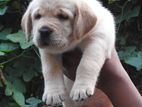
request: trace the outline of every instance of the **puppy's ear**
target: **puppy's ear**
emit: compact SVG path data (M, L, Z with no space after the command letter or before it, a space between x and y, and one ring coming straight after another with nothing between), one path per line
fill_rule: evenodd
M31 13L31 9L29 8L28 8L24 15L23 15L21 23L22 30L25 32L26 39L29 41L31 37L32 27Z
M97 19L93 11L92 13L90 7L86 4L78 4L80 5L76 5L76 14L74 22L73 31L73 38L75 39L79 39L83 37L81 36L84 36L91 31L91 29L95 26Z

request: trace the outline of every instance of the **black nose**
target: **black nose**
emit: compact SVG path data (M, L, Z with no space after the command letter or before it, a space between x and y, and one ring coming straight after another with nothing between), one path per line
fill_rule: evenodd
M39 33L44 36L46 36L50 35L53 31L52 29L46 26L44 26L39 29Z

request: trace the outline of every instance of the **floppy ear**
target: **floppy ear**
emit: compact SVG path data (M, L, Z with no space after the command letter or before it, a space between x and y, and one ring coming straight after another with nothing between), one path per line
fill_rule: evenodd
M76 39L82 38L82 36L84 36L91 31L91 29L95 26L97 19L94 13L90 11L92 10L91 9L88 5L84 4L80 4L82 5L77 5L76 8L76 14L74 22L73 31L73 38Z
M21 23L22 29L25 33L26 39L29 41L31 37L32 27L31 13L31 9L29 8L28 8L24 15L23 15Z

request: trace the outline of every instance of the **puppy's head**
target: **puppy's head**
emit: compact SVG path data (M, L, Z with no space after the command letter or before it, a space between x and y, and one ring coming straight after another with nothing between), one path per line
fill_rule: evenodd
M28 40L32 38L33 43L39 48L46 48L49 52L54 53L60 53L70 49L71 48L81 41L85 36L95 25L96 21L96 17L87 4L83 3L82 0L33 0L30 4L22 19L22 24L21 24L24 31Z

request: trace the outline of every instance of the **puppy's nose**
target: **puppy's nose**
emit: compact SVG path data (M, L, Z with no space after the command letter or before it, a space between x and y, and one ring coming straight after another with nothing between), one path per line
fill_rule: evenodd
M44 26L39 29L39 33L44 36L46 36L50 35L53 31L52 29L46 26Z

